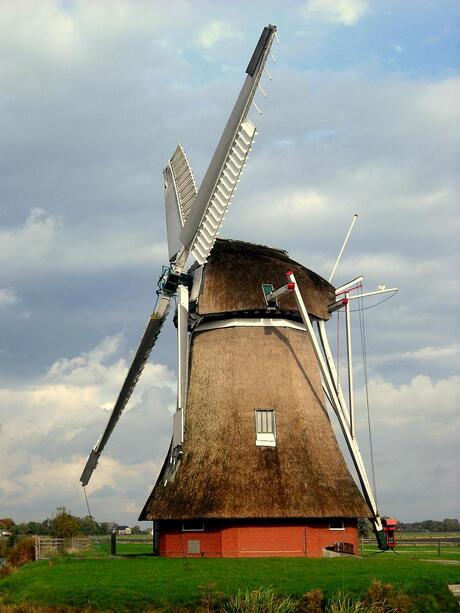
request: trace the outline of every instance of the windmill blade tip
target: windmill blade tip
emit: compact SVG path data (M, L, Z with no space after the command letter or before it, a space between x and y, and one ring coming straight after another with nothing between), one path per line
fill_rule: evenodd
M80 478L80 481L83 487L87 485L90 479L93 472L97 466L99 458L99 454L93 449L92 449L89 455L85 465L84 469Z

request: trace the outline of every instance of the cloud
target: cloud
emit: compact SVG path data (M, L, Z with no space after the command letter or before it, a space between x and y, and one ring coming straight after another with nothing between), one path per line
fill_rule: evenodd
M213 47L218 43L225 40L229 40L239 38L239 36L233 29L231 25L222 21L215 20L206 24L200 31L196 40L197 45L205 49L209 49Z
M17 304L20 301L14 289L10 287L8 288L0 288L0 308L7 307Z
M410 429L411 425L422 424L428 438L436 439L449 438L451 433L458 433L460 426L460 415L458 411L458 387L460 383L460 374L435 381L430 376L418 375L408 382L397 386L381 378L370 380L369 385L370 392L375 401L376 425L381 424L397 428L403 426ZM365 400L360 396L359 401Z
M13 227L0 227L0 264L4 269L4 276L17 279L22 275L37 274L37 267L47 268L48 274L52 271L74 272L92 270L108 270L118 263L124 266L157 263L158 267L165 259L166 243L162 241L148 244L141 238L142 228L128 230L121 225L113 228L112 234L107 233L96 240L93 227L86 235L75 235L74 229L54 215L40 208L36 208L31 210L24 222Z
M315 19L326 23L337 24L348 26L355 25L368 11L368 0L309 0L303 8L302 11L307 18Z
M21 507L28 506L26 517L30 518L31 509L35 510L36 516L50 514L54 507L46 509L46 504L61 504L77 510L79 504L79 478L87 455L104 428L127 371L128 363L123 359L117 359L122 341L122 334L103 339L99 344L79 356L57 360L43 376L18 389L12 388L0 388L1 421L0 438L0 463L3 467L0 479L0 488L4 491L9 513L16 517L25 517ZM137 484L135 499L139 511L161 464L170 432L175 396L175 380L171 372L162 364L148 363L116 431L106 449L90 486L95 507L102 513L106 513L102 499L107 496L106 486L111 486L117 499L117 513L133 515L133 496L124 499L125 492ZM153 437L157 443L152 451L151 444ZM97 493L100 488L104 495L99 499Z
M0 264L8 275L12 267L31 267L42 263L52 254L59 226L58 219L39 208L33 208L24 223L12 228L0 227Z
M413 521L425 519L429 516L443 517L454 516L458 509L458 436L460 429L460 415L458 409L458 388L460 384L460 375L435 380L431 377L418 375L398 387L380 377L369 381L369 387L377 481L377 485L382 513L394 515L402 521ZM359 417L358 430L358 440L370 467L365 410L364 388L360 388L356 396ZM431 501L435 501L436 509Z

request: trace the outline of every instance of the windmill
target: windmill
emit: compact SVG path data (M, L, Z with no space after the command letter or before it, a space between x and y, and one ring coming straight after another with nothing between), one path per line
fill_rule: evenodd
M170 264L160 276L158 299L106 427L89 456L80 479L83 486L88 483L102 453L132 393L167 316L172 298L176 301L178 368L177 409L173 417L173 433L170 448L155 486L139 518L154 521L156 551L163 555L321 555L322 549L339 541L346 551L356 551L356 518L371 517L380 548L387 549L385 534L354 433L353 390L349 382L350 402L347 406L334 365L324 326L332 311L347 307L358 281L337 289L319 275L290 259L284 250L216 238L236 188L257 132L249 116L252 107L260 113L254 98L257 91L267 97L259 81L266 69L277 27L269 25L263 31L247 67L245 80L198 191L183 146L178 145L164 172L167 230ZM361 485L362 495L349 472L334 435L324 401L325 395L338 418ZM318 328L319 341L312 327L315 321ZM195 262L187 269L189 257Z

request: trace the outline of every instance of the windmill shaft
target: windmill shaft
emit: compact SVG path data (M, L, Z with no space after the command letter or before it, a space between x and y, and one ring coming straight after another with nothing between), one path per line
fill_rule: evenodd
M153 347L157 339L168 312L171 298L169 295L162 295L157 308L152 314L138 348L110 417L102 436L90 454L80 479L83 485L87 484L97 464L98 459L111 435L135 387Z

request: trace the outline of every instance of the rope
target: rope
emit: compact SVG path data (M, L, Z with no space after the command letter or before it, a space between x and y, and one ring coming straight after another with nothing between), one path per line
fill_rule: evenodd
M365 308L363 306L362 290L360 288L358 302L359 306L358 310L359 314L360 331L363 365L363 371L365 387L366 404L368 424L368 430L370 449L371 467L373 487L376 505L378 506L377 501L377 495L375 471L374 457L372 432L370 410L368 380L367 355L365 323L364 312Z
M352 310L351 308L351 312L364 311L378 306L396 295L397 291L395 290L394 292L377 303L373 305L366 307L361 306L361 308L356 309ZM363 299L361 297L361 303Z
M100 546L105 553L109 556L111 555L109 551L107 550L102 542L99 537L94 519L91 513L85 485L83 488L87 508L88 512L88 516L89 516L93 525L94 531L94 533L98 541Z

